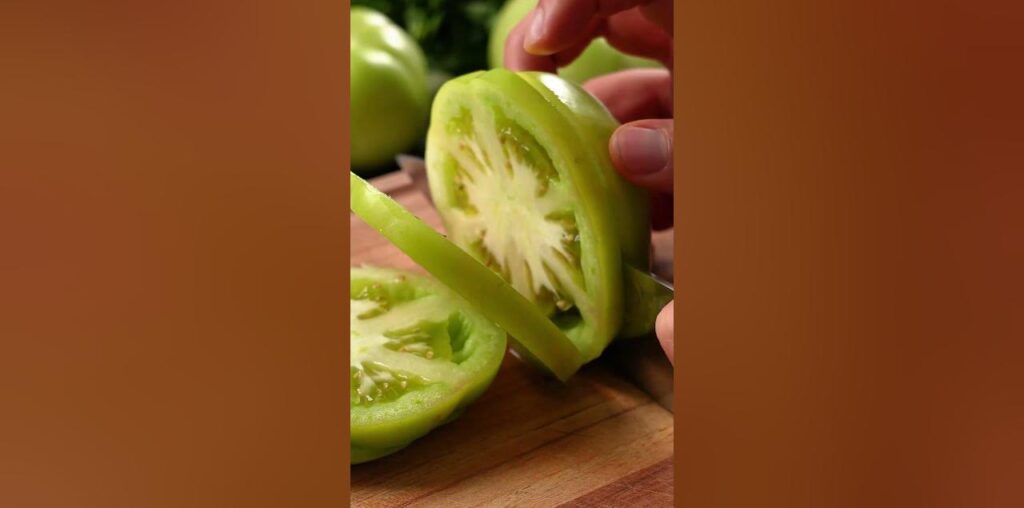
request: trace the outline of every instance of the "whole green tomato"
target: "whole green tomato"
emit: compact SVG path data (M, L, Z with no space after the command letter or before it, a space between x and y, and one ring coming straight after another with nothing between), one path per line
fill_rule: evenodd
M361 173L389 164L396 155L413 147L420 141L425 133L429 111L429 91L426 60L422 50L410 36L383 14L365 7L353 7L351 12L350 67L350 104L351 164L354 170Z
M597 38L588 46L580 56L569 65L558 70L558 74L562 77L580 84L594 77L631 68L646 67L660 67L659 63L653 60L636 57L623 53L613 47L603 38ZM510 32L537 4L539 0L510 0L503 7L496 17L489 41L489 63L492 68L502 67L505 42Z

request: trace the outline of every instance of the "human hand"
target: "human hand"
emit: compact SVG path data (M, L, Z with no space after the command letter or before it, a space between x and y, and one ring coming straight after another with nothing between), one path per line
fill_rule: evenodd
M604 37L610 45L628 54L655 59L665 65L666 69L633 69L598 77L584 83L584 88L601 100L622 124L611 136L609 148L613 164L625 179L650 191L652 200L652 225L656 230L672 226L673 153L672 86L672 0L540 0L539 5L513 29L506 42L504 61L507 68L520 71L531 70L552 72L572 62L595 37ZM674 302L670 302L659 314L656 324L656 334L669 359L673 364Z

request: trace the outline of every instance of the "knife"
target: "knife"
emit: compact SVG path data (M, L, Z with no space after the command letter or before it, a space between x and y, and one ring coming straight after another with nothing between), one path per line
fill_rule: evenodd
M674 292L673 284L660 275L627 267L627 278L629 283L627 299L634 295L639 300L645 300L647 304L638 304L636 312L642 312L646 315L642 319L649 322L650 326L636 337L613 342L608 349L616 353L609 355L603 355L601 360L607 362L622 375L650 396L665 409L672 413L673 370L658 342L653 329L654 318L663 305L673 298ZM410 180L413 187L433 205L428 181L425 160L414 155L402 154L396 157L396 162L401 172Z
M415 189L433 205L433 202L427 178L425 160L416 156L405 154L401 154L395 157L400 171L410 179Z

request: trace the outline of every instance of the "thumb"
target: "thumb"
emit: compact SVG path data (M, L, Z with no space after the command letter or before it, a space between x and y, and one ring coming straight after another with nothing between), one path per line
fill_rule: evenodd
M627 180L636 185L650 190L668 194L672 194L673 170L673 163L672 159L673 119L646 119L627 123L619 127L613 134L609 143L612 161L621 175Z
M670 362L674 365L674 300L664 307L657 317L655 327L657 337Z

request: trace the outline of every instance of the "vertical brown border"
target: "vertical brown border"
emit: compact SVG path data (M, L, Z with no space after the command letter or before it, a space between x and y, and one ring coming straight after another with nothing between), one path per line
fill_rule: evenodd
M0 507L219 507L344 506L348 499L348 426L344 289L348 283L347 145L348 4L334 1L284 2L279 0L178 2L96 1L0 1Z
M676 12L677 202L677 448L677 504L710 507L1024 506L1024 368L1024 297L1024 96L1024 8L1019 1L781 2L687 2Z

